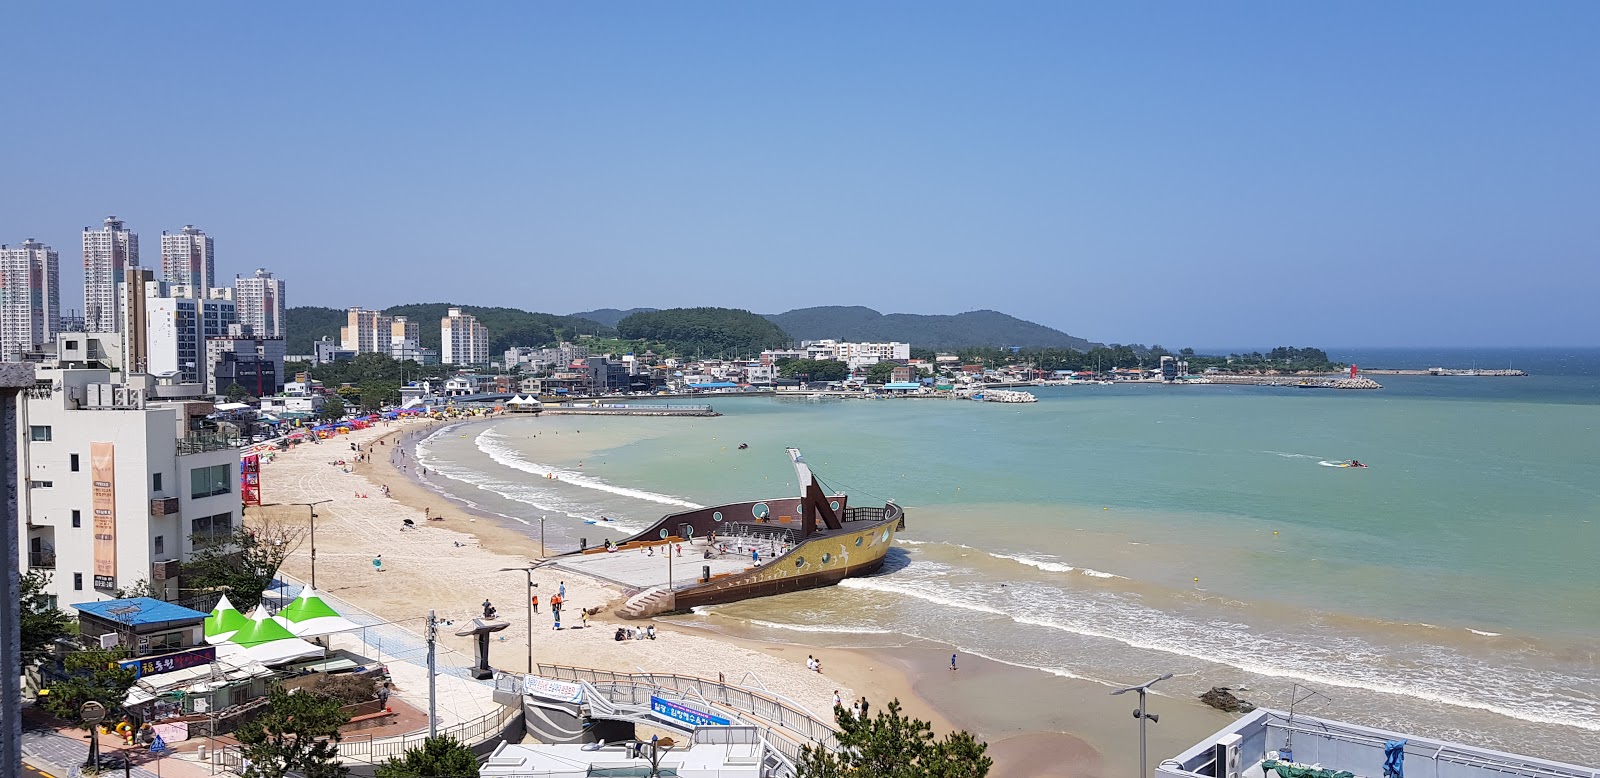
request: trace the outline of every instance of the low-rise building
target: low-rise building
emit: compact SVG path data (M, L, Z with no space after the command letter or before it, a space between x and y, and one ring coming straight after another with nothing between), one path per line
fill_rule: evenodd
M242 333L242 327L235 325L229 335L206 338L206 390L213 395L224 394L234 383L242 386L251 395L257 397L278 393L284 385L285 346L282 338L257 337Z
M36 374L37 385L29 393L20 507L27 520L23 534L25 570L46 570L53 574L45 593L61 605L111 598L117 590L145 582L166 599L178 596L180 566L208 541L227 537L237 525L239 452L207 424L212 404L196 400L203 386L156 382L114 383L107 369L43 369Z

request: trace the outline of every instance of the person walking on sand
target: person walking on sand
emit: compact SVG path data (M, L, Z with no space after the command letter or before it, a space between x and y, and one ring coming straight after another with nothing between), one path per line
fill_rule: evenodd
M833 706L836 708L842 708L842 699L837 689L833 693Z
M588 624L588 611L585 609L581 609L580 612L581 626L586 628Z
M539 596L535 593L531 598L531 607L533 613L539 613Z
M384 570L381 554L377 554L371 562L376 572L381 572Z
M865 718L867 716L869 704L867 699L864 695L860 701L860 705L861 717Z
M564 581L560 581L558 587L558 595L564 599L566 596L566 590L565 586Z

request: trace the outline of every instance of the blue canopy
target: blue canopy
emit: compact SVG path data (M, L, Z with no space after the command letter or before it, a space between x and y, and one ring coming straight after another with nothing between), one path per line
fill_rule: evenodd
M80 603L70 606L81 612L85 612L105 620L135 626L143 626L187 621L203 622L208 614L174 604L147 597L132 598ZM124 612L119 615L109 612L114 609L120 611L127 608L137 609L133 612Z
M689 388L694 389L736 388L738 384L730 382L716 382L712 383L708 383L688 384Z
M886 390L914 390L919 389L923 386L917 382L891 382L885 384L883 388Z

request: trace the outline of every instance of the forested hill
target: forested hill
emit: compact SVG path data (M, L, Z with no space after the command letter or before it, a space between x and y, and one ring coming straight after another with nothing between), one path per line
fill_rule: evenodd
M617 326L618 335L625 339L643 341L648 344L660 344L681 356L734 358L751 356L763 350L786 346L792 339L783 330L763 317L741 309L701 307L639 312L622 319Z
M579 312L570 315L575 318L588 319L614 328L623 319L633 314L651 312L658 310L654 308L634 308L623 310L612 308L604 308L591 311Z
M571 316L561 316L502 307L454 306L448 303L423 303L396 306L383 310L387 316L405 316L419 324L422 347L439 349L441 337L440 321L451 307L458 307L477 318L488 330L491 356L497 359L505 349L515 346L540 346L573 339L582 334L605 336L615 335L612 327L592 320ZM338 342L341 328L347 321L346 311L338 309L304 306L286 310L286 349L289 354L309 354L313 342L325 336Z
M1055 329L990 310L973 311L954 315L882 314L875 310L859 306L824 306L792 310L781 314L769 314L765 317L779 326L796 341L827 339L880 342L885 341L906 342L917 348L947 349L971 346L1018 346L1034 348L1066 348L1084 351L1096 345L1085 339L1073 336Z

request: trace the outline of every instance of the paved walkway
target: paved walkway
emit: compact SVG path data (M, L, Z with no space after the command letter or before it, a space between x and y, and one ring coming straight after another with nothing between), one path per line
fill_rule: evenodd
M89 744L81 729L63 732L31 725L23 734L23 754L35 767L57 778L70 778L82 772L80 766L88 761ZM114 765L120 769L113 774L121 776L122 756L129 755L134 766L126 773L133 778L158 778L155 763L156 758L143 749L127 748L112 744L113 737L101 736L101 764ZM213 775L224 776L233 775L220 769L214 774L208 766L173 757L161 757L159 771L159 778L200 778ZM75 737L65 732L77 732Z

